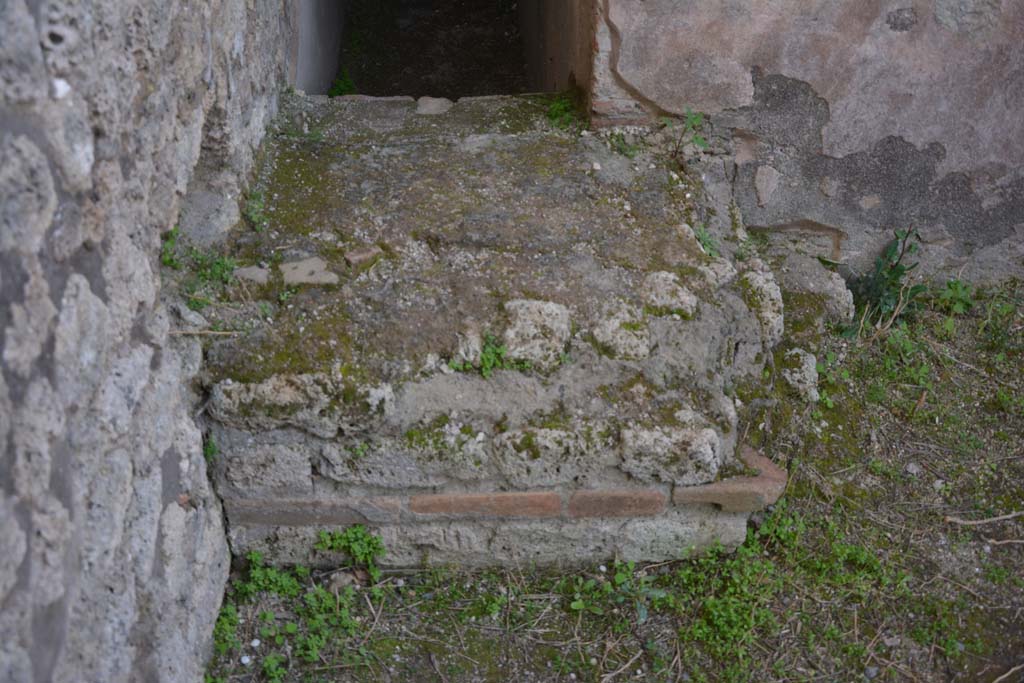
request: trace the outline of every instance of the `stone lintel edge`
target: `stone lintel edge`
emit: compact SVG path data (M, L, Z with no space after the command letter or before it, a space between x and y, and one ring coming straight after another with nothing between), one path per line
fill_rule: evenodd
M563 520L654 517L674 506L711 505L727 513L750 513L761 510L774 503L782 496L787 484L787 472L751 447L741 446L740 459L758 475L730 477L710 484L691 486L627 488L498 492L467 492L325 499L283 498L232 498L223 500L230 524L245 526L277 526L281 527L408 524L456 520L536 519Z

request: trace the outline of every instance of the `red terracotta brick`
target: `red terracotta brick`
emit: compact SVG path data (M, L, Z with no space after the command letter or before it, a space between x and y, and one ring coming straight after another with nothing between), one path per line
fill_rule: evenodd
M664 510L666 502L665 494L657 490L627 489L615 489L611 490L595 490L579 491L573 494L569 502L569 516L574 518L589 517L627 517L650 516L659 514Z
M226 499L224 503L229 520L234 524L272 526L338 526L352 524L374 524L397 523L401 512L401 500L393 497L375 497L332 500L272 499Z
M430 515L497 517L555 517L561 514L562 503L560 495L552 492L542 493L517 493L447 494L411 496L408 508L414 513Z
M770 460L748 446L743 446L740 455L741 459L751 468L758 471L758 475L754 477L732 477L708 485L688 487L677 487L673 494L673 502L677 504L696 503L713 504L728 512L752 512L763 509L777 501L785 491L787 480L787 473Z

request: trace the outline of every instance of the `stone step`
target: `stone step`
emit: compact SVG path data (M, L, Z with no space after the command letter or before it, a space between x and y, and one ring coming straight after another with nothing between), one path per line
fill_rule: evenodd
M455 102L355 96L335 99L293 97L285 103L278 131L264 144L258 219L234 232L228 250L246 270L227 293L232 302L210 314L239 334L214 338L205 352L211 434L222 454L214 468L236 552L257 549L283 561L309 561L314 526L338 527L360 519L387 532L394 564L437 560L485 563L579 561L613 551L634 559L664 559L696 544L740 542L747 512L774 499L746 486L759 478L727 478L746 467L737 454L737 386L759 382L765 361L781 331L781 297L770 271L757 258L738 262L712 241L730 237L729 206L717 206L695 173L679 173L656 132L634 133L636 143L558 128L546 117L551 98L540 96L472 98ZM527 537L546 538L537 553Z

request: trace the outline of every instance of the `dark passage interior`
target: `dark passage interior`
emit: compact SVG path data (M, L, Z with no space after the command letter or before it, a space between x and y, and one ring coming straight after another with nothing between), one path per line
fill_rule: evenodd
M391 96L395 95L444 97L455 100L460 97L562 90L574 84L585 88L589 79L592 42L593 0L300 0L300 39L296 86L310 94Z
M464 96L521 93L527 89L525 57L514 2L507 0L357 0L352 4L342 37L341 64L341 87L350 87L356 92L373 96L400 95L446 97L452 99Z

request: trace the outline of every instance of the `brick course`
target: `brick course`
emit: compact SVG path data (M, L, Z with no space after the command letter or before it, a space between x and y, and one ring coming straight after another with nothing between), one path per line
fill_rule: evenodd
M740 457L749 467L758 471L758 476L733 477L707 485L690 487L677 487L673 494L673 503L678 504L687 504L700 503L716 505L726 512L752 512L761 510L777 501L785 491L787 479L786 471L780 468L767 458L761 455L748 446L741 446Z
M540 493L525 492L519 493L447 494L411 496L409 503L410 512L423 515L498 517L528 517L535 518L560 516L562 511L562 503L560 494L552 492Z
M663 492L656 490L627 489L579 491L571 496L568 510L571 518L593 517L633 517L658 515L665 510L666 496Z
M281 526L338 526L354 524L385 524L399 522L402 501L396 497L374 497L339 500L239 499L226 499L224 503L228 516L237 524Z

